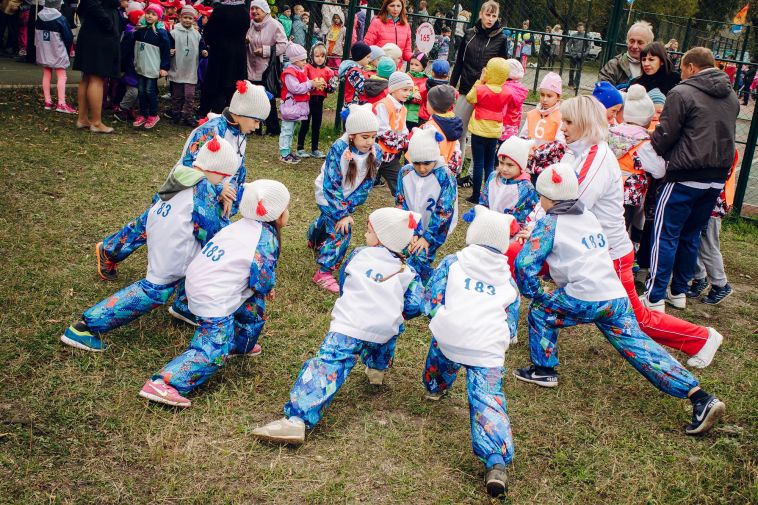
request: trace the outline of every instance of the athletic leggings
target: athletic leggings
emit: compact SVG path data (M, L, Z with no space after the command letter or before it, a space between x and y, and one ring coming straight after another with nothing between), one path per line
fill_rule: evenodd
M66 68L58 68L54 69L47 67L43 67L42 84L44 99L46 103L52 103L51 88L52 73L55 69L57 83L56 83L58 99L58 104L62 105L66 103L65 89L67 80Z

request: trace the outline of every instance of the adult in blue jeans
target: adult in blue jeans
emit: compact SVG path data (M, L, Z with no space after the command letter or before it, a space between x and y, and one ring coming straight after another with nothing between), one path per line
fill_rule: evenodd
M687 52L681 60L682 82L670 91L658 126L652 135L651 142L656 152L667 160L668 164L655 215L650 266L651 273L643 303L652 310L664 311L666 302L677 308L684 308L686 304L685 294L696 267L701 233L707 224L714 206L724 184L735 155L735 133L739 102L727 75L714 67L714 56L708 48L696 47Z

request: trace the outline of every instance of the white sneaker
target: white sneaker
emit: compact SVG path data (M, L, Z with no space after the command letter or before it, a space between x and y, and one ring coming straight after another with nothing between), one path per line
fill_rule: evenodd
M282 418L282 419L271 422L261 427L256 428L252 431L252 435L256 438L268 441L276 442L294 445L300 445L304 443L305 439L305 426L302 420L298 418Z
M650 310L665 313L665 300L660 300L655 303L650 302L646 294L638 296L643 305Z
M374 385L383 385L385 374L385 370L380 370L374 369L366 366L365 373L369 381L369 384Z
M447 390L444 390L444 391L436 393L431 393L433 392L426 391L424 398L431 401L438 401L447 394Z
M687 361L688 366L696 368L705 368L709 366L723 341L723 336L713 328L708 327L709 336L706 342L699 352Z
M668 287L665 302L678 309L686 309L686 294L682 293L677 295L672 294L672 293Z

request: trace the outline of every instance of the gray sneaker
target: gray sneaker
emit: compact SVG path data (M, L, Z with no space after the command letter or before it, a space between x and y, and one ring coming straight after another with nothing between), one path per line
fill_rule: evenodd
M308 152L304 150L300 149L301 150L297 150L296 155L300 158L307 158L311 157L311 153Z
M283 418L276 421L271 422L261 427L255 428L252 432L253 437L268 441L288 444L293 445L299 445L305 442L305 426L302 420L295 418L291 419Z
M319 150L314 150L316 151L312 151L311 156L314 158L320 159L324 159L326 157L324 153L323 152Z
M284 156L280 156L280 162L286 163L289 164L296 164L300 162L300 159L295 157L291 153Z

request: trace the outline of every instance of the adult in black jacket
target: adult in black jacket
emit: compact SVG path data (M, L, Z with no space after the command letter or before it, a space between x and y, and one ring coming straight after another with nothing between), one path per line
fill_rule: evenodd
M118 9L120 0L80 0L76 11L81 23L76 44L76 54L72 69L81 71L83 75L78 90L78 113L77 128L87 128L96 133L112 133L113 129L103 124L101 120L104 78L118 78L120 73L120 23Z
M693 274L698 256L701 232L707 224L734 160L736 122L740 107L727 74L717 69L712 52L708 48L696 47L686 53L681 60L682 82L670 91L658 125L651 137L652 148L668 162L655 217L648 291L643 301L650 309L660 310L667 298L675 307L684 308L686 301L685 294ZM669 294L667 289L673 271Z
M449 84L458 87L460 94L454 109L454 114L463 121L463 133L460 141L462 152L465 153L467 128L474 107L466 99L466 95L476 81L481 75L482 71L490 59L496 57L502 57L507 58L507 40L498 19L499 13L499 4L492 0L488 0L482 6L479 13L479 18L471 29L466 30L465 35L460 45L456 49L456 60Z
M637 84L641 85L648 91L658 88L665 95L681 81L681 77L679 73L675 71L665 46L659 42L654 42L644 47L640 54L642 73L640 76L632 80L631 84Z

